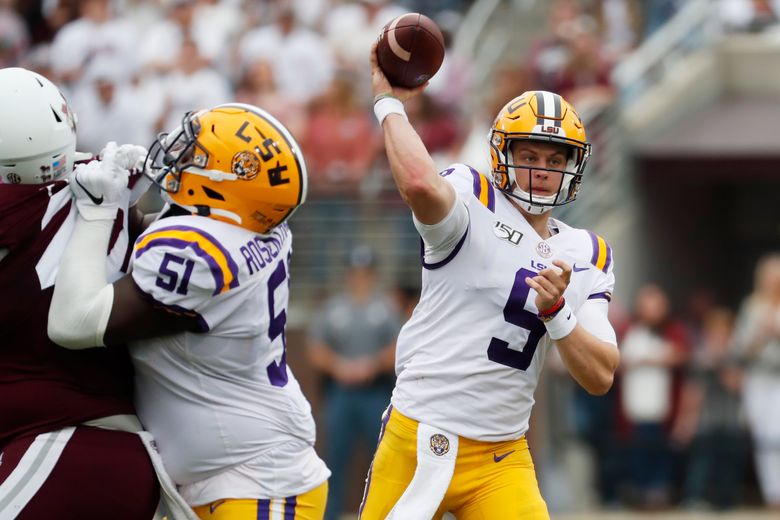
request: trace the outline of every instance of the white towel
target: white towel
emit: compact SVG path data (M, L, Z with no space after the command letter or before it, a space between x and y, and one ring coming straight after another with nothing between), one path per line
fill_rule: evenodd
M411 482L388 515L385 520L431 520L439 507L450 484L454 471L458 449L458 436L446 431L423 423L419 423L417 433L417 466Z
M167 520L199 520L196 514L184 500L178 492L176 486L171 479L164 467L162 459L157 450L154 439L150 433L145 431L137 432L148 453L158 478L161 489L161 502L167 516Z

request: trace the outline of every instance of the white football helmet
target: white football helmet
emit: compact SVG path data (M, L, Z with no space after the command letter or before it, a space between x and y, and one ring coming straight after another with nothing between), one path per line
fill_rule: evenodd
M63 178L72 171L74 160L88 158L90 154L76 154L76 116L59 90L52 82L37 73L21 68L0 69L0 165L0 183L23 184L39 184Z

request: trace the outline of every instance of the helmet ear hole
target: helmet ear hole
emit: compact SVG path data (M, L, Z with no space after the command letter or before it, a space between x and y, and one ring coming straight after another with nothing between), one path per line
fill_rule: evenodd
M203 190L207 197L211 199L223 201L225 201L225 197L223 195L216 191L206 186L202 186Z

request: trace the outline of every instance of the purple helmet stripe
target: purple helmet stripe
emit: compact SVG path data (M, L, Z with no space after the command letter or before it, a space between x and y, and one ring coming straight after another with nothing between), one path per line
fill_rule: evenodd
M257 520L270 520L270 499L259 499L257 502Z
M284 516L283 520L295 520L295 515L297 503L297 496L293 496L285 499Z
M198 228L180 225L178 226L169 226L155 230L154 233L169 231L176 231L193 232L205 238L210 242L224 255L229 269L233 276L233 281L230 285L230 288L234 288L238 286L239 267L232 257L227 249L212 235Z
M196 255L205 260L208 265L214 279L216 288L212 295L217 295L221 292L225 285L223 272L215 259L200 247L199 243L176 238L158 238L150 241L142 248L136 251L136 258L138 258L144 253L153 247L163 245L173 247L179 249L184 249L188 247L192 248Z
M426 263L424 256L424 244L421 238L421 261L422 265L425 269L432 270L438 269L444 266L452 260L457 254L462 247L468 235L468 227L463 236L460 240L455 247L446 258L438 262L432 263Z

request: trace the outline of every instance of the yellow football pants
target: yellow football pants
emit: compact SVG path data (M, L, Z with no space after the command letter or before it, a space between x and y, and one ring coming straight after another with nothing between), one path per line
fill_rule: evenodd
M194 510L200 519L207 520L322 520L326 506L328 485L327 481L314 489L298 496L276 499L228 499L220 500L201 506L195 507Z
M433 519L439 520L447 510L454 514L458 520L550 520L546 505L540 493L533 464L525 437L515 441L497 442L480 442L460 437L454 473L448 489ZM390 417L383 431L368 477L359 520L384 520L411 481L416 468L417 422L391 409Z

